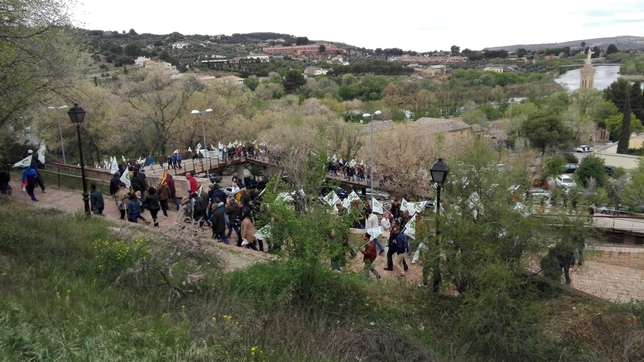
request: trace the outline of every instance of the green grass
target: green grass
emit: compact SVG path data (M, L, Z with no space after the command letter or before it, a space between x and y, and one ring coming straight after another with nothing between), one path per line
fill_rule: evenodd
M631 361L644 357L644 332L631 316L642 316L641 302L619 307L545 290L539 298L516 306L512 312L488 308L499 301L493 295L465 304L462 299L432 294L430 289L393 281L366 280L361 273L332 273L325 262L308 266L285 260L270 261L224 275L218 269L219 262L204 242L148 232L114 234L114 226L105 220L28 207L5 198L0 200L0 361L387 361L483 361L506 360L546 360L579 361L621 360L626 352ZM476 330L490 338L490 327L503 329L499 334L508 341L485 340L470 332ZM164 272L169 282L187 292L187 297L168 287L158 272L143 266L153 266ZM502 342L510 345L518 336L522 339L515 349L504 350ZM573 307L584 313L569 314ZM493 323L489 323L489 318L501 318Z

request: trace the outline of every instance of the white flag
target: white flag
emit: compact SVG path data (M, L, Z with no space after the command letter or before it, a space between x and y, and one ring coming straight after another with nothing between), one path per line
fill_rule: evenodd
M348 195L347 199L351 202L355 200L360 200L359 196L354 192L356 191L353 191Z
M271 225L267 225L257 230L257 231L254 235L257 239L262 240L266 240L271 237Z
M218 144L218 149L220 149L220 150L224 148L224 146L220 141Z
M191 147L188 147L188 152L192 152L192 151Z
M178 148L177 150L176 148L173 153L174 154L178 154L179 152Z
M127 162L127 161L123 155L122 156L122 160L123 162Z
M116 157L114 156L115 157L111 158L111 166L110 170L111 174L116 174L114 173L118 172L118 166L116 161Z
M20 161L15 163L13 166L14 167L25 167L25 168L30 166L32 157L31 155L27 156L27 157Z
M130 183L131 175L129 172L129 169L126 168L123 174L120 178L120 181L124 183L128 189L129 188L131 187L131 181Z
M416 219L416 215L414 215L407 223L404 227L403 233L408 236L415 239Z
M336 202L340 200L336 193L333 191L332 190L329 194L324 197L325 202L331 206L335 206Z
M201 185L197 191L198 196L202 196L201 195L203 189L203 185Z
M356 163L357 162L353 159L349 162L349 166L351 167L355 167Z
M379 214L383 214L384 212L383 206L379 201L374 198L373 200L372 211L375 213Z
M375 238L379 238L383 236L383 231L381 226L376 227L378 228L374 228L365 230L371 237L372 239Z
M201 143L198 143L196 147L197 151L199 151L202 147Z
M46 147L44 143L43 142L37 152L38 161L39 160L43 165L45 162L45 157Z

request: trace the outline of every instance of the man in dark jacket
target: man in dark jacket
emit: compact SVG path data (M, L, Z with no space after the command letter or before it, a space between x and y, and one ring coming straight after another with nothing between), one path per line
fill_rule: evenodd
M116 192L118 192L119 188L120 178L120 174L121 173L117 172L113 175L115 176L110 180L110 194L111 196L115 196Z
M34 154L32 150L27 151L31 157L31 163L30 167L36 172L36 176L35 180L36 184L40 187L43 193L46 193L45 186L42 178L38 171L38 166L43 164L39 161L37 154L38 153Z
M197 193L193 193L192 196L195 200L194 209L194 213L193 215L194 221L198 221L200 227L203 226L204 221L206 221L206 216L208 204L208 197L206 193L202 193L201 197Z
M391 223L391 230L388 242L387 261L387 265L383 270L389 271L393 271L393 255L396 254L397 250L396 234L393 231L395 227L399 227L398 220L397 222L394 218ZM408 266L404 258L403 260L403 266L405 271L408 271Z
M225 218L223 208L223 204L218 197L215 197L211 207L213 211L212 212L211 228L213 233L212 236L213 239L219 239L226 244L229 244L229 242L225 232L226 226L225 222Z
M103 216L104 202L102 194L97 188L96 184L92 183L90 186L90 193L91 209L95 214Z
M241 209L238 203L232 198L231 198L225 212L228 216L229 220L229 228L228 232L226 236L230 239L233 229L238 237L238 246L241 246L241 233L240 228L241 222L239 217L241 213Z
M394 268L398 273L398 277L405 277L405 271L403 267L403 263L405 255L407 252L407 246L406 237L400 230L398 226L393 229L393 233L397 236L395 236L396 246L396 254L393 255L393 264Z
M2 161L0 161L0 194L8 195L8 185L11 180L10 173L10 166L6 163Z
M130 178L131 185L134 191L139 191L144 192L148 189L144 179L137 170L134 170L131 179Z
M169 172L166 179L166 183L168 186L170 193L172 199L177 208L177 212L180 208L180 204L176 196L176 189L174 180L171 174Z

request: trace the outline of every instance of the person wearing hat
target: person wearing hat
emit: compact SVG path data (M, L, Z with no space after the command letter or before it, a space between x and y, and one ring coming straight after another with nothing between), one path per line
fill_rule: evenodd
M364 233L362 237L366 243L360 250L364 257L363 259L364 263L364 270L366 274L367 278L369 278L369 272L373 273L377 279L382 278L373 266L373 263L377 257L377 250L376 245L374 241L369 233Z

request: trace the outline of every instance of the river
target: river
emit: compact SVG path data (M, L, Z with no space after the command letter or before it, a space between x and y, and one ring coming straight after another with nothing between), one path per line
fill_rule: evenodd
M594 88L598 90L602 90L606 88L620 76L619 71L621 66L595 66L596 71L594 79ZM571 92L578 89L580 84L580 69L573 69L575 70L570 70L556 78L555 81L566 88Z

